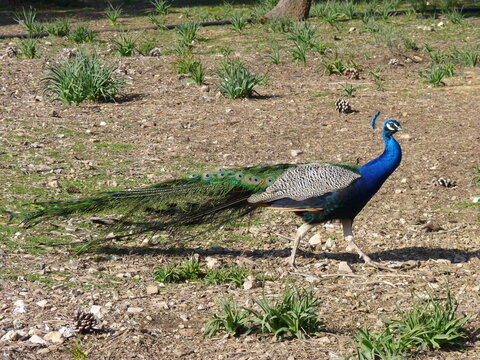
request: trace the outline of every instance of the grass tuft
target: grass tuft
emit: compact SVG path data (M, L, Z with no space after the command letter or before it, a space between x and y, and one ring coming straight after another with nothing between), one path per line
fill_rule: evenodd
M114 39L113 40L113 48L116 53L120 56L128 57L133 55L136 47L136 40L131 36L127 33L121 33Z
M105 12L106 17L109 19L113 27L117 25L117 22L122 13L122 10L121 6L117 6L117 7L114 6L109 2Z
M69 35L69 38L76 43L94 42L95 38L95 33L85 24L79 24L76 28L71 31Z
M260 77L249 71L241 60L237 59L227 59L226 61L222 62L220 68L217 72L217 76L219 80L219 90L223 95L232 99L243 98L247 98L252 96L255 88L259 85L262 80Z
M41 23L36 20L36 14L37 16L36 10L31 6L27 9L24 7L19 11L14 14L14 20L19 24L25 27L30 35L44 31L44 27Z
M216 285L226 283L232 283L238 286L242 286L246 279L249 274L249 269L243 266L233 265L235 266L222 267L210 270L204 278L204 282L207 284L211 284Z
M165 15L168 13L170 6L171 8L171 3L167 1L163 0L153 0L150 2L153 6L155 10L158 15Z
M60 37L68 36L70 32L70 20L67 18L61 18L63 19L58 19L52 23L50 23L46 24L46 31L50 34L55 36Z
M184 282L188 280L197 280L201 278L202 274L202 270L198 259L192 257L192 258L188 260L182 261L179 265L173 264L158 268L154 273L154 280L156 281L168 283L175 283Z
M244 310L240 310L237 304L233 299L224 298L219 300L219 304L221 307L221 312L215 313L213 314L213 318L208 321L204 330L203 335L210 338L220 332L226 333L230 336L238 336L249 332L250 330L247 326L249 321L248 316L248 312Z
M243 30L248 24L247 18L240 14L240 15L234 14L231 19L232 27L236 32L241 33Z
M19 47L20 52L20 56L26 59L32 59L37 58L39 57L38 48L37 49L38 44L38 40L36 40L32 38L28 38L20 42Z
M194 42L197 40L197 34L200 27L197 23L190 22L186 22L176 27L176 31L180 38L180 43L185 47L192 47Z
M84 101L88 100L103 101L109 101L113 100L123 86L123 81L115 79L113 75L116 68L108 65L102 64L96 54L88 54L84 52L80 52L80 54L70 59L64 60L50 66L45 77L42 80L44 94L48 97L68 105L73 104L79 104Z

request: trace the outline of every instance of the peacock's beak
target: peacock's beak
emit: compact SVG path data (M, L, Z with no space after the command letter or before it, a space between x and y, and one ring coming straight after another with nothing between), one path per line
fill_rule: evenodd
M397 127L397 131L403 131L404 130L399 124Z

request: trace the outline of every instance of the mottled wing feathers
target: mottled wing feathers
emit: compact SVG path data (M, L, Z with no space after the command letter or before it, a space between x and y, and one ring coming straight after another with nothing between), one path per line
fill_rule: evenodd
M264 192L252 195L247 199L251 203L267 203L284 198L288 198L297 201L305 200L313 197L317 197L330 192L338 191L346 187L361 176L353 167L348 167L339 165L323 164L305 164L296 166L298 167L288 169L277 178L272 185L266 188Z

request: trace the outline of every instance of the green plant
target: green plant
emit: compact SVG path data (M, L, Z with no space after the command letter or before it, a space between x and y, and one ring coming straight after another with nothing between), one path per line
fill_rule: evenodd
M449 77L453 76L454 64L433 64L430 68L423 70L419 70L419 75L425 78L426 82L434 86L441 86L445 85L444 81L443 81L445 77Z
M343 74L344 71L348 68L352 68L357 69L358 67L355 63L351 62L347 64L348 63L345 63L335 55L335 57L331 60L324 60L322 63L325 73L329 75L336 74Z
M225 297L219 300L219 304L223 312L214 314L212 319L207 322L204 331L204 336L211 337L222 331L231 336L237 336L249 332L247 325L249 321L247 311L243 311L239 309L237 303L233 300Z
M193 54L190 49L182 47L178 47L175 51L177 54L177 59L174 64L174 71L179 74L190 74L197 65L195 60Z
M46 31L50 34L55 36L62 37L69 35L70 31L70 20L67 18L63 18L61 19L57 19L55 22L46 24Z
M439 50L433 50L429 51L430 59L432 64L443 64L447 62L449 57L448 54Z
M398 310L399 319L389 321L385 324L393 332L402 336L409 334L413 339L414 346L418 346L422 349L436 349L448 347L452 348L461 347L465 344L466 338L466 333L463 327L470 317L466 316L457 317L457 311L458 305L453 302L450 291L448 288L445 300L441 301L434 299L430 293L427 300L417 298L411 310L407 311ZM411 334L415 334L414 338Z
M295 43L295 47L291 50L291 55L293 60L301 63L304 64L306 63L306 55L308 51L308 48L306 44L302 43Z
M367 32L376 33L380 31L380 26L373 16L369 15L364 15L362 18L363 26L364 28Z
M164 20L155 13L151 13L147 15L148 19L152 24L156 26L160 29L165 29Z
M170 2L163 0L153 0L150 2L153 6L155 10L158 15L165 15L168 13L169 9L171 6Z
M268 25L272 32L286 33L289 32L293 27L294 26L294 22L292 18L288 17L276 17L268 20Z
M200 26L196 23L190 22L186 22L176 27L176 31L180 38L180 41L183 46L188 47L192 47L194 41L197 40L197 33L198 31Z
M238 286L242 286L249 273L249 269L243 266L233 265L235 266L222 267L210 270L204 278L204 282L207 284L212 284L216 285L224 283L232 283Z
M403 41L404 46L406 50L410 50L414 51L418 50L418 47L414 39L410 38L404 38Z
M351 84L345 84L343 87L343 89L347 97L354 97L354 92L358 89L355 87Z
M220 48L220 54L225 57L227 57L233 53L233 49L227 46L224 46Z
M320 315L318 309L320 303L314 296L311 290L302 290L286 287L281 299L269 301L265 295L261 298L255 299L255 303L260 307L260 310L249 309L248 311L255 317L251 320L253 324L258 326L261 331L272 333L277 338L288 337L305 338L305 335L310 335L318 333L323 327L323 323L319 317Z
M346 0L341 2L340 3L340 10L342 14L348 20L354 19L357 11L355 2L352 0Z
M444 12L445 17L453 24L463 24L464 22L464 17L461 10L455 8Z
M113 40L113 48L114 50L118 55L127 57L132 56L135 50L136 44L136 40L131 37L128 33L121 33L114 39Z
M70 39L76 43L93 42L95 39L95 34L87 25L83 24L78 24L76 28L70 32L69 37Z
M378 32L374 33L374 38L379 42L383 42L387 47L390 51L395 52L398 50L400 43L400 38L398 34L394 28L390 26L384 26L379 28Z
M31 6L27 9L22 6L22 10L14 14L14 20L21 25L25 27L30 35L44 31L44 26L36 20L36 10Z
M235 31L240 33L248 24L248 22L246 18L242 15L240 15L234 14L231 19L232 27Z
M267 58L274 64L278 65L280 62L280 56L281 50L280 46L277 45L272 48L271 53L267 54Z
M28 59L33 59L39 57L37 46L39 41L32 38L28 38L20 42L19 47L21 57Z
M370 331L365 328L363 329L358 329L354 336L354 342L356 350L354 357L359 360L376 360L380 359L385 360L408 360L406 353L409 347L408 343L400 341L388 330L379 333Z
M456 47L455 46L452 50L451 56L454 61L459 63L464 66L469 67L474 67L478 64L479 60L479 51L478 49L470 48L466 48L460 49Z
M137 49L139 53L145 56L149 55L151 50L153 50L156 46L156 40L152 38L148 38L142 37L145 39L139 44Z
M106 17L110 20L112 25L115 26L117 25L117 21L119 18L122 12L122 10L121 6L116 7L114 6L110 3L108 3L108 7L106 8L105 13Z
M75 342L71 347L67 348L67 351L72 355L74 359L83 360L89 359L88 358L89 352L83 349L82 346L80 337L77 337L76 341Z
M66 104L78 104L86 100L95 100L106 101L113 100L123 86L123 81L115 79L113 75L116 68L101 63L96 54L88 54L84 52L80 52L77 56L67 60L63 60L49 67L46 75L42 80L44 94L48 97Z
M302 44L307 48L313 48L316 42L314 41L316 31L309 24L305 22L306 23L296 24L292 29L289 38L291 40L299 46L302 46Z
M197 259L192 257L191 259L183 261L179 264L171 264L159 268L154 271L153 277L155 281L171 283L176 283L183 282L187 280L196 280L200 279L203 275L200 264Z
M419 13L424 13L428 8L428 4L429 6L428 0L412 0L411 5L416 12Z
M221 62L220 68L217 72L217 76L219 81L219 90L223 95L232 99L241 98L246 98L252 96L255 88L259 85L262 80L260 77L249 71L241 60L233 59L228 59L222 63Z
M204 73L203 66L201 62L195 61L192 65L190 69L190 74L195 83L200 85L201 84L203 83L204 79Z

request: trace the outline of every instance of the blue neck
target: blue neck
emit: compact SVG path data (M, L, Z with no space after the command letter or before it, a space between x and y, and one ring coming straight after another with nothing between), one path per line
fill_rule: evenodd
M383 136L385 143L385 148L383 153L378 157L372 160L366 164L360 167L360 172L364 181L364 185L369 184L369 188L374 193L379 189L384 182L393 172L399 165L401 161L402 155L400 146L396 140L394 139L392 135L383 131Z

